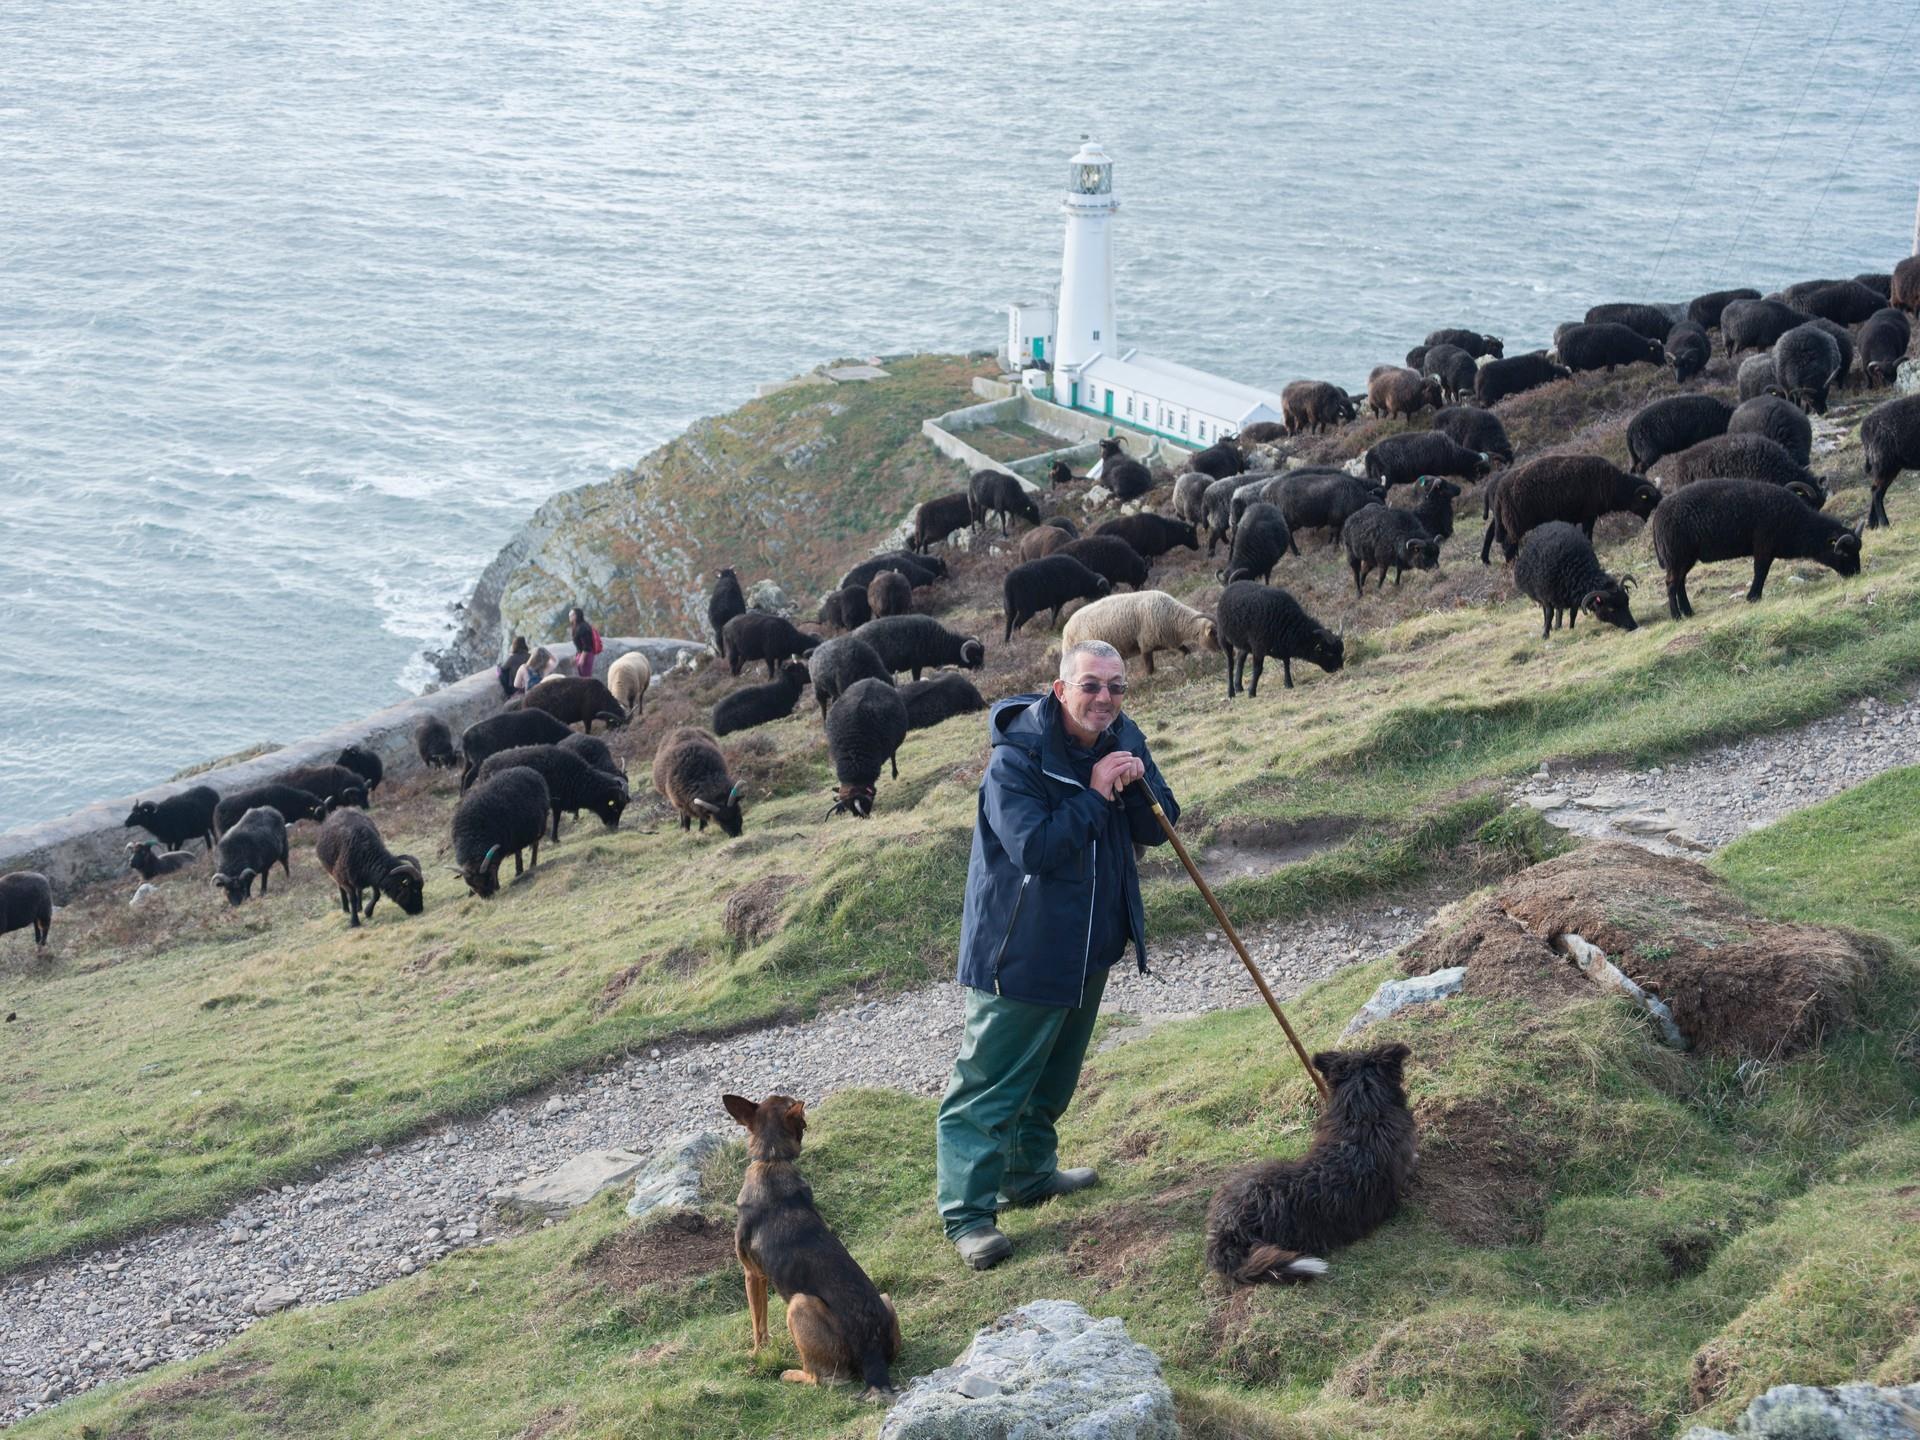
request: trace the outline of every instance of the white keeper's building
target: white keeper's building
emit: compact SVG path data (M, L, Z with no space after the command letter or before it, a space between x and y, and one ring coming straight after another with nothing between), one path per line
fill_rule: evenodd
M1058 303L1054 307L1018 302L1009 305L1007 359L1014 367L1040 359L1051 365L1054 403L1200 448L1256 422L1282 420L1278 394L1144 354L1120 343L1115 332L1112 233L1117 204L1112 190L1112 161L1097 143L1087 142L1071 160L1065 200L1066 230Z

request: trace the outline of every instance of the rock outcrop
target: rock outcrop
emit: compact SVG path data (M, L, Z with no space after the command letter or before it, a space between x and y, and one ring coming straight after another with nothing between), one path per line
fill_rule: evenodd
M1733 1433L1696 1425L1685 1432L1681 1440L1911 1440L1920 1434L1920 1385L1881 1387L1868 1384L1849 1384L1836 1387L1777 1385L1752 1402L1737 1423Z

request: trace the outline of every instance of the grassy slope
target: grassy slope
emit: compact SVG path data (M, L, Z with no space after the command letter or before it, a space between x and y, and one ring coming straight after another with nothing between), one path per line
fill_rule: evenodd
M1920 772L1899 772L1738 843L1719 863L1737 889L1784 917L1847 921L1890 937L1898 952L1860 1027L1793 1061L1748 1070L1665 1052L1624 1008L1598 998L1546 1017L1512 1002L1465 1001L1379 1029L1416 1047L1410 1089L1430 1131L1423 1164L1432 1179L1401 1218L1336 1258L1332 1278L1310 1289L1230 1294L1202 1279L1201 1220L1214 1177L1246 1156L1299 1150L1310 1114L1308 1090L1258 1007L1171 1027L1093 1061L1068 1130L1075 1159L1100 1164L1108 1183L1088 1196L1008 1218L1016 1261L977 1277L946 1253L930 1205L932 1103L885 1093L850 1094L815 1110L804 1164L821 1206L904 1315L906 1375L944 1364L984 1320L1035 1295L1062 1296L1119 1316L1165 1359L1189 1435L1253 1437L1655 1436L1675 1433L1690 1416L1723 1423L1770 1383L1915 1379L1920 1260L1911 1177L1920 1167L1920 1080L1913 1021L1920 989L1910 895L1920 878ZM844 1391L812 1391L776 1382L790 1355L776 1305L774 1351L751 1361L738 1276L722 1242L682 1272L641 1284L615 1282L592 1258L628 1228L612 1195L555 1228L461 1256L367 1298L270 1320L216 1355L74 1403L20 1429L22 1435L432 1434L687 1437L871 1434L875 1416ZM1392 965L1381 960L1321 983L1291 1009L1311 1044L1328 1040ZM1860 851L1885 860L1887 888L1857 901L1830 897L1832 867ZM725 1224L743 1157L732 1150L708 1177L713 1213Z
M0 1008L19 1012L0 1085L0 1266L12 1266L207 1209L361 1146L522 1092L575 1067L675 1031L737 1027L865 986L913 984L948 974L980 756L976 718L912 736L872 823L819 823L830 775L816 716L800 715L730 744L751 801L745 838L685 837L644 800L617 835L575 828L529 881L481 903L436 869L425 918L347 933L304 848L291 886L233 913L192 882L166 888L159 906L129 912L121 885L80 899L57 924L56 960L42 969L12 962L0 981ZM1446 569L1357 603L1336 557L1309 544L1282 577L1328 622L1346 622L1352 665L1226 707L1216 658L1197 657L1139 685L1134 705L1187 808L1191 835L1284 836L1299 822L1342 829L1353 837L1304 864L1224 887L1237 916L1282 917L1400 882L1433 865L1500 812L1494 781L1555 755L1655 756L1808 717L1920 671L1920 538L1906 526L1870 540L1867 575L1844 586L1812 566L1779 566L1765 606L1736 604L1744 567L1716 567L1697 585L1699 620L1540 641L1528 608L1505 601L1505 575L1468 562L1463 534ZM1001 558L956 556L943 618L989 636L988 695L1032 687L1046 675L1046 632L992 644ZM438 864L450 798L445 780L383 796L378 816L391 841ZM701 720L726 677L675 683L621 741L643 792L653 739L671 725ZM770 938L744 946L721 926L730 893L777 876L791 882ZM1198 897L1169 877L1150 887L1151 924L1161 931L1206 923ZM1564 384L1513 403L1511 423L1554 433L1584 392ZM1590 382L1589 433L1601 449L1617 444L1623 379ZM1180 552L1155 581L1204 605L1216 591L1207 560ZM1616 564L1651 574L1646 542L1631 532L1613 547ZM1491 839L1521 862L1527 833L1502 820ZM872 412L865 422L894 436L905 422ZM878 472L847 477L856 490L881 483Z

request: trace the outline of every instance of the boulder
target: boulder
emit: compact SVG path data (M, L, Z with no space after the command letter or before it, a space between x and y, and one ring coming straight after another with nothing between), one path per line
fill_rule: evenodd
M1342 1035L1350 1035L1413 1004L1436 1002L1458 993L1465 982L1467 969L1464 965L1435 970L1428 974L1381 983L1373 996L1346 1025Z
M790 618L794 612L794 608L782 587L770 579L763 578L749 587L744 596L748 608Z
M630 1217L641 1218L661 1208L695 1208L700 1201L701 1166L721 1147L720 1137L712 1131L702 1130L672 1137L648 1159L635 1178L634 1193L625 1210Z
M1738 1421L1733 1434L1703 1426L1691 1427L1681 1440L1843 1440L1911 1440L1920 1433L1920 1385L1882 1387L1860 1383L1831 1387L1778 1385L1753 1401Z
M647 1164L649 1157L626 1149L616 1148L583 1152L554 1170L491 1193L496 1204L547 1214L561 1214L576 1208L608 1188L623 1184Z

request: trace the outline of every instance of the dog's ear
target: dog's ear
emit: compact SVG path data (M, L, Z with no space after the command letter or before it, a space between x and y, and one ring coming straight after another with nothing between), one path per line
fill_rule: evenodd
M1381 1059L1399 1069L1411 1055L1411 1048L1404 1044L1395 1042L1382 1048L1380 1055Z
M751 1129L758 1110L756 1103L739 1094L724 1094L721 1098L723 1105L729 1114L741 1125Z
M1311 1058L1312 1066L1330 1079L1343 1057L1340 1051L1322 1051L1314 1054Z
M805 1100L794 1100L789 1106L784 1117L786 1125L797 1139L805 1133Z

